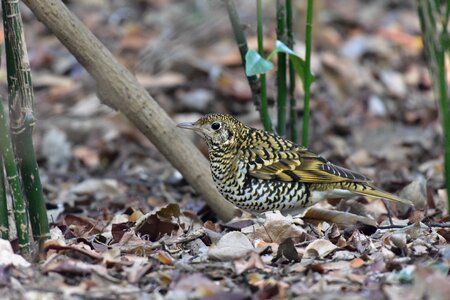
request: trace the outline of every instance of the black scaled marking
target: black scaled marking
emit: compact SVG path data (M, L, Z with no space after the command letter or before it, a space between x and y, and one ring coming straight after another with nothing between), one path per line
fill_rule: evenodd
M284 171L283 172L283 173L291 177L293 181L300 181L301 178L293 172L290 170L286 170Z
M259 156L256 156L255 161L256 163L260 164L264 164L264 160Z
M227 131L229 139L231 139L233 136L233 131L228 129Z

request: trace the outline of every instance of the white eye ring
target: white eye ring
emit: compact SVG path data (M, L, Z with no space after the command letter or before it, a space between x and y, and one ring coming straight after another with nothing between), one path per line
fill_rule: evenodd
M219 122L215 122L211 124L211 128L214 130L217 130L221 128L221 123Z

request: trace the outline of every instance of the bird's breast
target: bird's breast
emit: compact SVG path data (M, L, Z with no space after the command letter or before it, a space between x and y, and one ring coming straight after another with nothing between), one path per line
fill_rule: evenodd
M212 176L218 190L227 200L242 209L250 211L259 211L259 212L278 209L283 210L306 206L308 203L309 193L307 188L303 183L297 182L285 182L269 180L265 180L253 177L248 174L249 165L247 161L235 157L228 159L220 158L211 158L211 166Z

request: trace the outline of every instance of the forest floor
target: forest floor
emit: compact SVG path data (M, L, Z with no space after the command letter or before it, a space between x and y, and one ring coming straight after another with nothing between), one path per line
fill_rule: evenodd
M382 189L405 196L415 203L415 209L361 197L345 202L326 202L316 206L349 217L350 213L360 215L365 222L325 222L310 216L294 217L272 212L258 216L246 214L228 223L219 220L189 185L148 140L121 115L100 103L93 80L85 70L25 6L22 10L35 89L37 117L35 142L51 223L51 237L42 253L29 262L14 254L17 242L0 241L0 293L7 298L46 299L77 298L104 299L343 299L448 299L450 292L450 253L446 193L443 182L443 160L442 133L431 79L427 69L414 1L328 1L317 2L313 30L313 72L318 77L312 87L310 149L333 162L366 174ZM261 127L258 114L255 110L225 9L221 1L123 1L65 1L71 9L136 77L176 122L192 121L209 112L229 112L250 126ZM252 1L238 1L250 48L256 49L256 16ZM265 46L269 53L275 44L274 3L265 0ZM306 1L295 1L296 52L302 55ZM274 106L275 76L268 74L270 104ZM303 115L302 90L298 88L298 116ZM6 96L6 74L2 71L0 90ZM206 145L192 134L192 139L206 155Z

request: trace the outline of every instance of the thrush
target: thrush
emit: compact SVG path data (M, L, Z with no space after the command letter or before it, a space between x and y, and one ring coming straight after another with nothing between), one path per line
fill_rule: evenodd
M368 177L361 174L336 165L303 147L275 134L247 126L228 114L209 114L192 123L179 123L178 127L192 130L200 134L207 143L211 169L213 179L218 190L226 199L236 206L244 210L254 212L261 212L273 210L279 210L283 212L293 212L329 198L346 198L357 195L362 195L380 198L411 205L411 202L376 188Z

